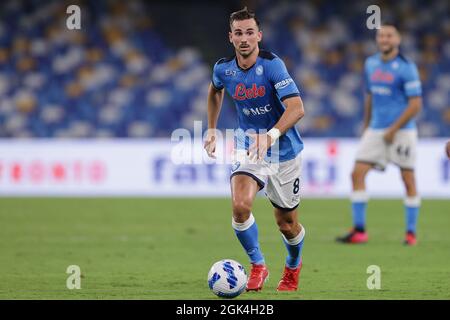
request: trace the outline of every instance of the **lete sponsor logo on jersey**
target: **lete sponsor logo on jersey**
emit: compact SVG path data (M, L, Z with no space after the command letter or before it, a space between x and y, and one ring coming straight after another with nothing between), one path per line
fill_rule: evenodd
M376 69L374 73L371 75L371 79L372 81L376 81L388 83L392 83L394 80L394 75L391 73L386 71L386 72L383 71L379 69Z
M256 98L265 96L266 90L264 86L260 86L258 87L254 82L251 88L247 88L244 83L240 83L236 85L235 90L233 97L236 100L242 101L244 100Z

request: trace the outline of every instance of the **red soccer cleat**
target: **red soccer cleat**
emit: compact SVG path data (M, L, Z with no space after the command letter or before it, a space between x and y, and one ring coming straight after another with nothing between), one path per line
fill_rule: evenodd
M414 246L417 244L417 239L415 233L411 232L407 232L405 238L404 243L405 245Z
M296 291L298 288L298 286L300 271L302 267L302 263L295 269L287 268L289 267L285 266L284 271L282 278L279 283L277 289L277 291Z
M336 238L336 241L343 243L349 243L353 244L366 243L368 240L368 236L367 232L363 231L357 231L353 228L348 234L342 237L340 237Z
M268 277L269 273L269 272L267 268L264 264L257 265L259 264L252 264L252 266L249 279L247 284L246 291L258 291L262 289L264 283Z

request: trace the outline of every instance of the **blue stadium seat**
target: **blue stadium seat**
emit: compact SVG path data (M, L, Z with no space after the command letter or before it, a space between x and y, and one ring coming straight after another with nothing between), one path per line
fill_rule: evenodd
M194 120L206 120L206 93L210 82L211 68L197 48L170 48L145 12L145 1L121 2L101 0L84 4L83 27L82 31L71 31L64 28L65 3L58 1L22 1L3 1L0 13L0 138L13 137L90 137L94 138L133 137L169 137L173 129L184 127L192 129ZM362 121L364 92L362 74L362 66L365 58L374 52L374 32L365 28L365 16L361 14L370 3L364 0L353 6L331 1L282 3L276 6L272 1L262 0L257 2L257 11L263 26L263 47L275 52L284 59L291 74L298 84L305 103L306 116L298 126L304 136L327 137L353 137L359 135ZM449 3L444 0L436 0L432 6L416 1L386 4L384 13L397 18L404 34L404 53L411 56L418 65L423 82L424 108L418 120L420 136L450 136L450 45L444 41L450 30ZM231 99L226 97L218 126L225 129L236 125L236 113ZM186 26L185 32L190 32L190 26Z

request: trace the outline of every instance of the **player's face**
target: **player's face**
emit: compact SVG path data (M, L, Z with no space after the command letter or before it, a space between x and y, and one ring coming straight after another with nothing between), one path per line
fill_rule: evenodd
M378 31L376 36L376 40L378 48L383 54L388 54L398 47L400 44L400 36L398 32L395 27L391 26L382 26Z
M231 28L231 32L229 32L229 39L235 48L236 52L245 58L249 56L254 52L262 38L262 32L259 30L255 20L253 19L246 19L248 20L233 21Z

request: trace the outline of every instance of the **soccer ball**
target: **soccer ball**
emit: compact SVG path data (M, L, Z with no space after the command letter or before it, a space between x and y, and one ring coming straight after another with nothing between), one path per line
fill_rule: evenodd
M220 297L227 298L232 298L236 297L242 293L245 289L248 281L246 272L244 268L241 264L234 260L228 259L224 259L213 264L208 274L208 284L213 293Z

